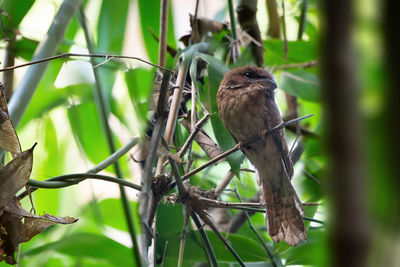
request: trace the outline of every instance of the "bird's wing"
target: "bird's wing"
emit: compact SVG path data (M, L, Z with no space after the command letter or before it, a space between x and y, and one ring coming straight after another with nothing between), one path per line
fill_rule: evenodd
M282 123L282 121L279 109L275 101L273 93L267 90L264 90L264 94L266 106L265 115L265 128L270 131L274 127ZM288 148L284 129L281 129L271 135L277 147L277 149L281 154L282 160L284 163L286 172L291 180L294 173L293 166L289 153L289 149Z

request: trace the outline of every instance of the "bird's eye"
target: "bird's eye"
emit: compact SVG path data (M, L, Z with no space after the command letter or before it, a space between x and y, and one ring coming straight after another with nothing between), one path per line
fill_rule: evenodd
M258 78L257 77L257 75L255 73L251 72L247 72L243 75L250 79Z

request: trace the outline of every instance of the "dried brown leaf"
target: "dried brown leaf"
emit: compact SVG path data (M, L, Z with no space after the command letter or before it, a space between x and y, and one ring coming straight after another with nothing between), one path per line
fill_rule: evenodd
M194 139L208 156L209 156L211 160L223 153L222 149L211 139L204 130L200 130L198 134L196 135ZM190 132L191 126L190 118L188 117L183 120L182 119L182 124L186 129L186 130ZM221 160L216 163L218 163L224 160L225 159L221 159Z
M22 187L26 185L31 173L33 160L33 150L36 144L32 148L19 154L3 168L0 168L0 216L2 208L8 204L12 200L15 195Z
M0 85L0 141L0 148L10 152L13 154L17 154L21 153L21 149L20 144L13 125L10 119L3 85Z
M40 233L49 226L56 224L70 224L76 222L77 219L70 217L56 217L52 215L46 214L42 216L32 214L22 208L19 202L16 198L13 198L4 209L2 214L0 217L0 231L1 235L0 246L0 261L5 261L10 264L14 264L16 263L14 255L18 245L22 242L27 242L36 235Z

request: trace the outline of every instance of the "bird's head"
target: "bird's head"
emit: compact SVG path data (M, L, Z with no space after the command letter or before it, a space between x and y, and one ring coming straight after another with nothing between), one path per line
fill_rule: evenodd
M229 89L233 90L245 87L250 86L255 83L261 84L264 88L271 91L277 88L277 85L272 74L268 71L264 69L253 66L245 66L243 67L239 67L231 70L225 74L222 81L221 80L220 88Z

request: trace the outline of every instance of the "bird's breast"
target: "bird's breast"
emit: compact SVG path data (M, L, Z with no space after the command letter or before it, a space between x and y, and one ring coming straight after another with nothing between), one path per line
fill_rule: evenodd
M224 89L218 91L217 97L220 116L225 125L238 141L246 141L249 137L260 134L265 128L265 98L263 92L256 90L236 90Z

